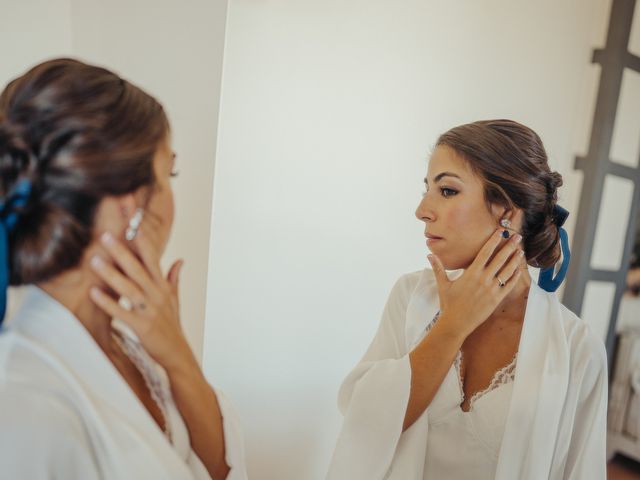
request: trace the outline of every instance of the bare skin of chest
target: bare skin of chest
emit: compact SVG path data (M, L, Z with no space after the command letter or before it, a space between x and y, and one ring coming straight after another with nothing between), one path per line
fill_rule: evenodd
M495 376L496 372L510 364L517 352L523 323L523 313L518 311L513 313L507 312L500 312L501 316L489 319L474 331L465 341L462 346L462 360L460 366L460 373L464 395L464 399L461 405L462 410L466 412L470 410L472 397L477 393L486 390Z

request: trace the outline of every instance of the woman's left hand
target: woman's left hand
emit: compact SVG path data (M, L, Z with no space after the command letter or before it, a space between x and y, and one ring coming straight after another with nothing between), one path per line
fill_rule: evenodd
M161 365L170 373L173 369L190 368L197 364L180 326L179 303L178 292L180 271L183 261L175 261L165 279L160 266L160 254L142 227L129 246L108 232L101 235L101 243L113 261L113 263L95 255L91 260L92 268L113 292L110 294L96 287L91 288L90 296L96 305L112 317L116 317L127 323L138 337L144 349ZM125 297L131 303L131 309L124 308L119 302L119 297Z

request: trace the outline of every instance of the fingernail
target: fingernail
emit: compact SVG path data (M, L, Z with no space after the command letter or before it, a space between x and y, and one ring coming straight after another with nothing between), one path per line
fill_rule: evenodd
M114 238L110 232L104 232L101 237L102 242L107 245L112 245L114 241Z
M428 261L432 264L433 264L433 255L429 254L427 257Z
M97 269L101 269L104 265L104 263L102 259L99 256L95 255L91 258L90 262L93 267Z
M522 240L522 236L520 234L516 234L515 236L515 240L517 244L518 243Z
M524 250L519 250L519 253L520 257L524 256L525 253Z

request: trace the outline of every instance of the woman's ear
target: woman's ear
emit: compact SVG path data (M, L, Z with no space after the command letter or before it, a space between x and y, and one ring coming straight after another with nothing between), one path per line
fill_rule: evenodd
M511 220L512 224L512 228L516 229L519 233L522 233L523 228L524 224L524 213L522 209L512 209L511 212L512 216Z
M117 197L116 201L117 201L122 221L126 226L130 220L133 216L138 206L135 194L134 193L130 193Z
M503 206L496 204L491 204L491 213L493 217L496 221L496 223L500 224L501 220L506 219L512 222L512 215L513 211Z
M515 232L521 233L524 220L524 214L521 209L513 208L506 208L506 207L494 204L491 208L492 214L499 226L506 229L512 233Z
M94 219L95 223L95 231L98 236L105 232L109 232L113 235L119 238L124 237L126 229L135 213L137 206L137 197L133 193L120 196L107 196L102 199L98 205Z

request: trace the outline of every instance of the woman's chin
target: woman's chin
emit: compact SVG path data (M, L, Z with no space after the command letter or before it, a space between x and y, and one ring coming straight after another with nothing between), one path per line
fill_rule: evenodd
M457 258L453 258L445 254L439 254L435 251L432 252L439 257L438 258L446 270L452 270L465 269L469 267L472 262L472 260Z

